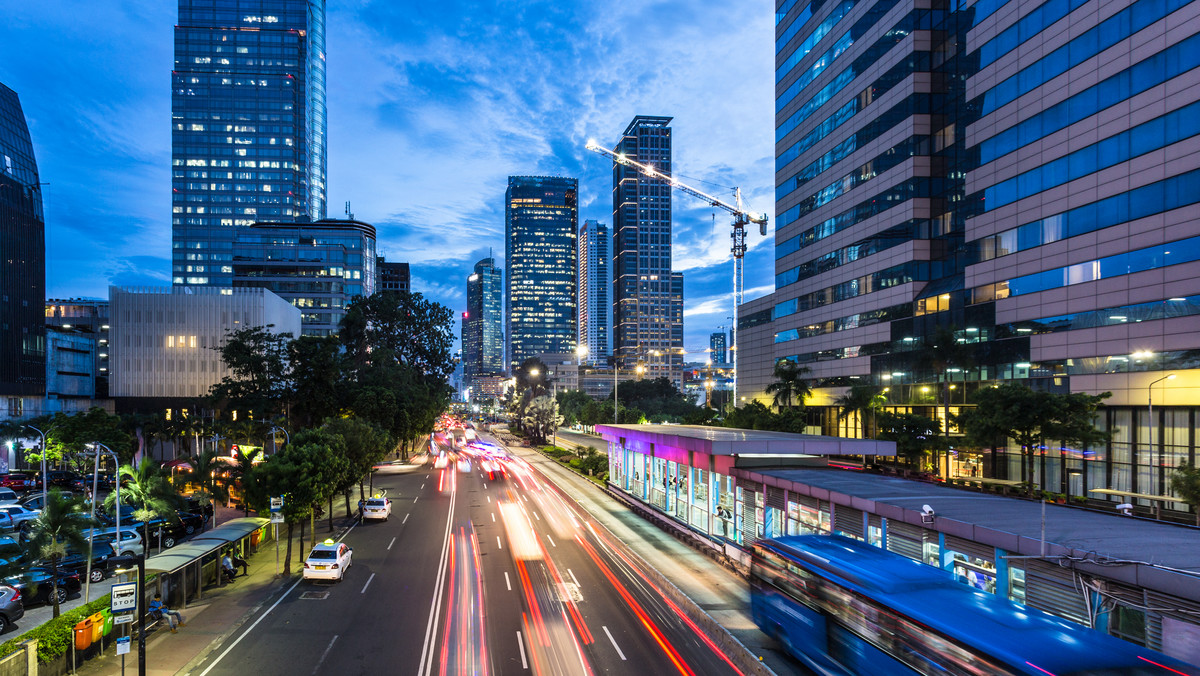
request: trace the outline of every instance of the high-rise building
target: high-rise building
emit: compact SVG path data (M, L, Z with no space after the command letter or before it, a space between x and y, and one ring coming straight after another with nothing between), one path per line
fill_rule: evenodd
M887 405L941 419L972 403L976 390L1005 382L1058 392L1111 393L1098 423L1111 437L1095 448L1071 450L1056 442L1031 459L1012 444L980 452L962 448L939 467L944 476L979 474L1018 480L1027 461L1042 488L1078 497L1096 488L1130 491L1110 499L1149 506L1147 495L1171 495L1171 469L1198 454L1189 421L1200 413L1200 296L1196 293L1200 244L1200 158L1195 137L1200 130L1200 3L1004 0L933 9L912 0L824 3L785 0L778 6L776 35L776 292L740 308L738 376L745 395L762 397L776 359L790 359L808 367L818 386L857 383L886 387ZM826 409L825 430L856 435L855 423ZM966 354L949 361L944 345Z
M672 187L666 179L646 177L633 168L613 163L613 272L612 351L620 368L629 370L642 365L648 378L667 377L682 385L683 345L683 305L682 274L672 272ZM666 177L673 174L670 117L635 116L613 150L640 163L651 165Z
M526 359L542 353L575 352L577 336L577 280L576 259L578 180L574 178L518 176L509 176L505 205L507 278L506 282L507 322L506 331L507 357L510 368L516 368Z
M26 407L26 398L43 396L46 371L43 308L45 297L45 251L43 207L39 176L31 139L22 108L17 93L0 83L0 249L3 253L0 263L0 396L6 397L7 408L0 409L12 418L39 414L32 399Z
M317 336L336 334L347 307L355 297L373 295L377 281L376 230L372 224L354 220L324 219L307 223L255 223L251 228L235 228L232 248L233 287L268 289L301 310L302 334Z
M725 331L712 333L710 336L710 357L713 364L727 364L727 335Z
M503 374L504 370L504 344L502 332L503 299L502 270L495 266L495 260L489 257L481 260L475 264L473 272L467 279L467 311L463 317L462 349L463 355L464 383L470 387L481 377Z
M579 230L578 245L578 300L579 310L578 343L588 349L583 362L591 364L604 364L609 353L609 316L612 308L609 298L611 279L609 272L609 239L607 226L594 220L586 220Z
M110 374L109 343L109 299L82 298L56 299L45 300L45 323L48 334L48 361L54 346L50 344L49 331L58 332L59 344L74 343L67 350L74 351L77 344L92 344L86 350L90 355L91 363L85 368L66 367L61 365L62 361L76 362L85 358L78 354L60 355L60 364L47 366L47 395L67 389L60 385L58 391L51 387L51 373L56 369L59 374L70 372L62 380L73 383L70 387L72 392L81 393L90 392L89 396L101 399L108 398L108 381ZM93 382L89 385L82 382L84 377L90 377ZM76 337L68 340L63 334L71 334Z
M320 220L326 216L325 0L179 0L175 40L175 65L172 75L172 276L174 284L232 287L234 274L231 255L234 228L265 221L284 222Z
M390 291L394 292L405 291L411 292L411 276L409 263L403 262L386 261L384 256L377 257L376 269L378 280L375 291Z

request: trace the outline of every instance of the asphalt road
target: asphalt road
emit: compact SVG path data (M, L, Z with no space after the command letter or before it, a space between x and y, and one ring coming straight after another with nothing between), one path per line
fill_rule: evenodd
M355 526L343 539L354 548L353 563L341 583L300 582L218 646L192 674L418 674L671 674L722 674L737 673L711 643L640 573L621 545L588 524L587 516L527 465L517 459L507 480L489 480L475 461L468 472L427 466L414 472L384 469L374 481L394 501L391 520Z

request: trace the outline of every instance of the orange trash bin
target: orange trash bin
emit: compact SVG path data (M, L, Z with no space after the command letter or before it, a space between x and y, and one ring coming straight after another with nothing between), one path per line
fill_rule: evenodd
M104 633L105 618L103 612L97 612L86 619L92 623L92 643L97 643L101 641Z
M92 623L90 619L86 619L76 624L74 632L76 650L86 650L92 645Z

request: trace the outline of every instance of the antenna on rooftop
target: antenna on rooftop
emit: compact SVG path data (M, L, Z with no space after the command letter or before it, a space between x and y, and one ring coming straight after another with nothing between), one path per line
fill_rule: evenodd
M345 214L348 220L354 220L354 216L351 210L351 202L346 200L345 205Z

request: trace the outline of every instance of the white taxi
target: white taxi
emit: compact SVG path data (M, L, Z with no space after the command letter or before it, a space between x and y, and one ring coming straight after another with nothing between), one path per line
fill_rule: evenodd
M327 539L313 548L304 563L303 579L311 579L342 580L346 570L351 566L353 549L344 543L335 542L331 539Z
M364 520L369 519L380 519L386 521L390 516L392 509L391 500L385 497L373 497L364 501L362 507L362 517Z

